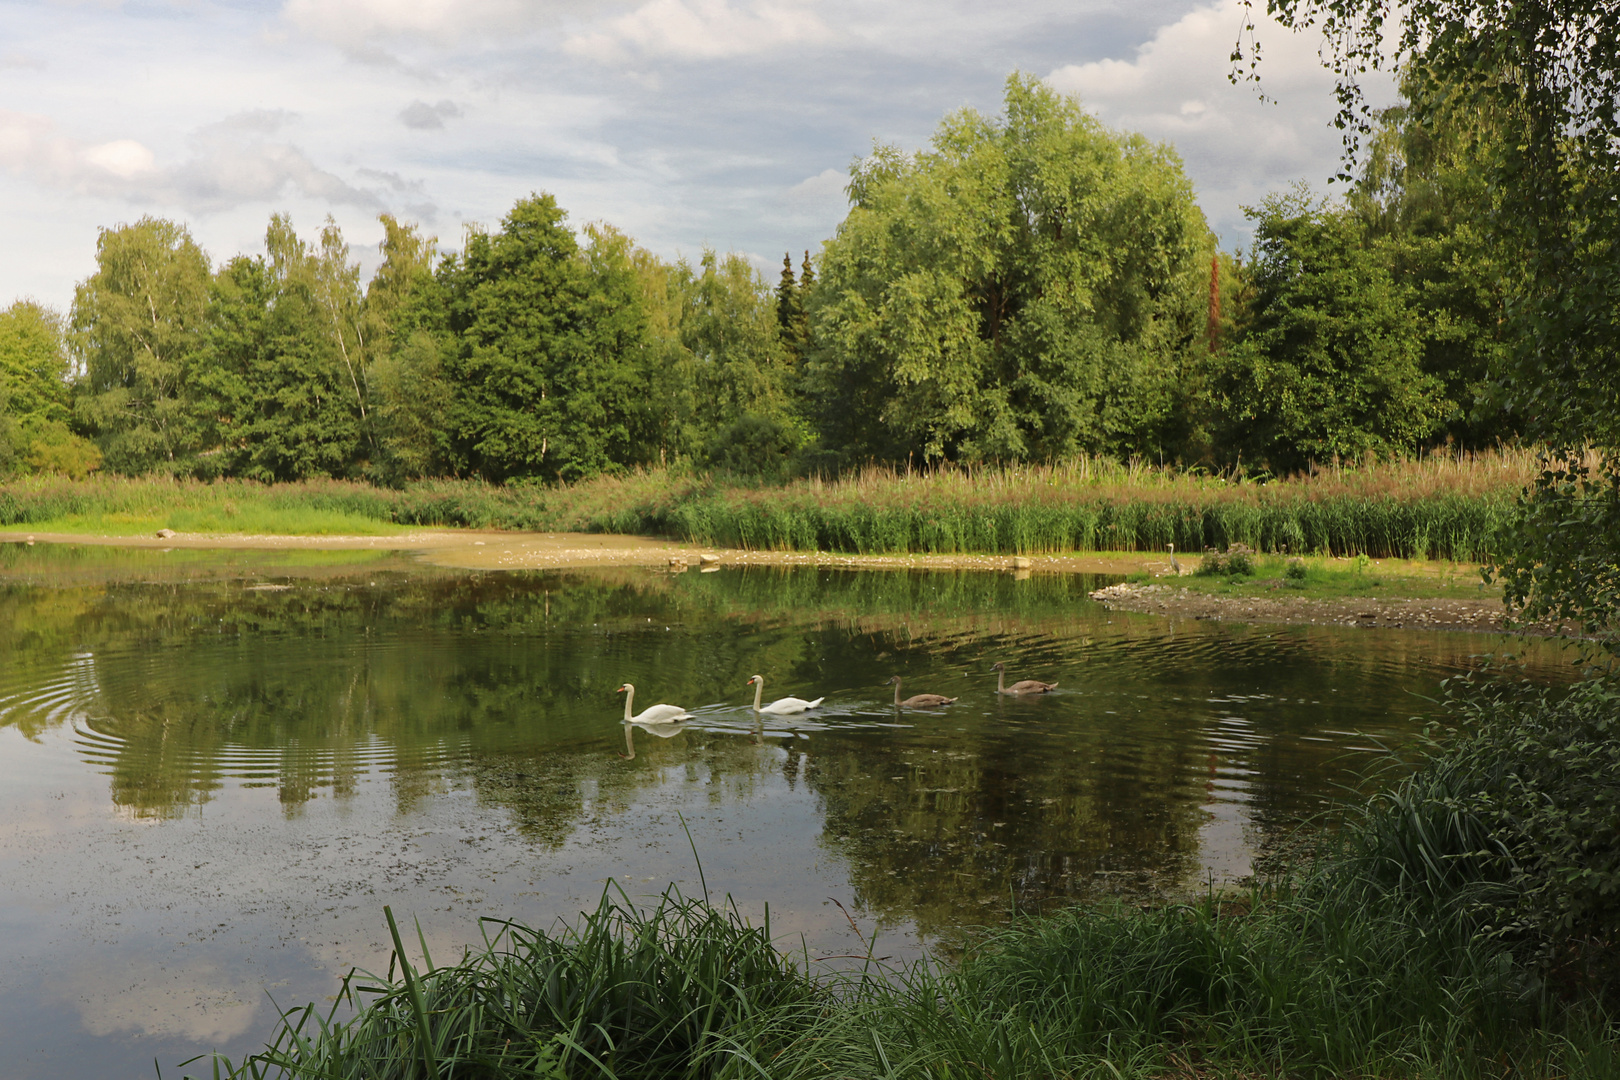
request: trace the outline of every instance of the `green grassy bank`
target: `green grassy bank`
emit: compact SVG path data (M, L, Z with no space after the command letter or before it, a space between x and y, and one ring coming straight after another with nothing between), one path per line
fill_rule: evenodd
M1356 557L1253 555L1247 572L1205 572L1204 560L1195 556L1182 560L1183 567L1194 571L1174 578L1144 572L1129 576L1129 583L1167 585L1212 596L1235 598L1271 598L1302 597L1316 599L1378 598L1399 599L1499 599L1503 593L1501 583L1483 584L1478 568L1471 564L1432 560Z
M662 535L700 544L739 548L874 553L1032 553L1163 550L1168 543L1189 552L1241 542L1259 551L1480 561L1534 466L1529 454L1482 454L1367 465L1260 484L1096 460L1048 467L942 471L913 475L878 469L838 481L803 480L777 486L753 485L686 471L654 470L556 488L446 480L422 481L397 490L335 480L266 485L243 481L197 482L108 478L24 481L0 487L0 529L127 534L155 531L374 534L409 525Z
M729 909L669 893L648 911L612 895L575 925L548 932L493 922L486 947L443 966L409 963L409 948L389 915L396 953L384 977L351 976L334 1011L292 1010L268 1050L242 1063L210 1062L223 1076L263 1078L845 1078L1275 1077L1594 1078L1620 1075L1620 1030L1613 1021L1620 961L1620 741L1620 702L1613 685L1593 681L1556 695L1513 685L1467 693L1458 730L1431 744L1388 792L1355 809L1302 869L1244 893L1148 910L1127 906L1076 908L984 933L958 963L928 962L894 971L872 961L838 973L817 972L804 954L779 953L768 925L751 925Z

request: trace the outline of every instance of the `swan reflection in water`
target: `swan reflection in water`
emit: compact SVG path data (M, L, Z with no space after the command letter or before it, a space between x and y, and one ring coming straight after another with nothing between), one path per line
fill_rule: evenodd
M620 757L633 760L636 756L633 740L633 729L637 728L663 739L669 739L687 730L686 726L667 723L651 724L631 722L624 723L626 750ZM750 740L756 746L764 744L764 718L756 714L748 729Z
M632 721L623 723L626 743L626 752L622 756L628 759L634 759L636 755L633 740L633 729L638 728L657 737L667 739L680 734L687 729L683 726L667 723L637 723Z

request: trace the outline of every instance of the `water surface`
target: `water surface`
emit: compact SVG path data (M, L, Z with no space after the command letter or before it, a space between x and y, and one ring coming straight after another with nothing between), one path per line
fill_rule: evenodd
M325 999L348 968L386 966L384 904L419 924L439 960L476 938L479 915L546 923L593 905L607 883L649 898L670 883L727 896L817 957L849 952L876 929L879 955L905 956L1009 912L1117 893L1161 894L1246 875L1255 856L1340 795L1379 743L1398 743L1434 712L1438 684L1500 639L1443 632L1237 625L1110 613L1086 598L1099 580L1080 576L750 568L712 573L443 571L387 553L140 551L0 545L0 1075L139 1077L212 1047L240 1056L268 1034L275 1007ZM697 718L672 729L624 728L618 685L638 686L637 708L662 700L690 707ZM828 697L815 713L753 724L747 678L764 674L767 696ZM1015 678L1058 679L1059 692L1028 701L996 697L990 664L1001 659ZM898 672L906 689L961 696L945 710L896 714L885 681ZM1547 645L1529 647L1535 669L1558 678L1558 656Z

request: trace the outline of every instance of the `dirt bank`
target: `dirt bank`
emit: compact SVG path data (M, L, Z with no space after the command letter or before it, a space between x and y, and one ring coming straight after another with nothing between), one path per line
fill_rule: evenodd
M1168 614L1199 619L1217 619L1255 622L1372 627L1444 629L1503 632L1503 606L1498 598L1474 600L1457 598L1418 599L1270 597L1216 597L1177 586L1156 584L1117 584L1094 591L1090 596L1111 609L1150 614ZM1539 632L1555 632L1550 627Z

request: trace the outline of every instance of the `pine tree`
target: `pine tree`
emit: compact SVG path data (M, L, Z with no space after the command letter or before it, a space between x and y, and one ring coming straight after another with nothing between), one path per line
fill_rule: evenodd
M789 350L797 355L801 336L800 327L803 320L803 309L798 287L793 271L790 254L785 253L781 278L776 290L777 312L780 339Z

